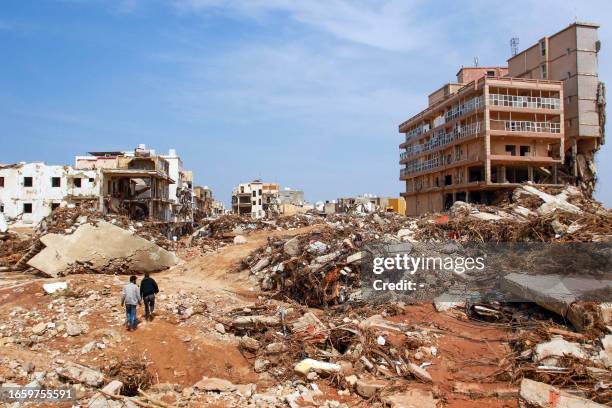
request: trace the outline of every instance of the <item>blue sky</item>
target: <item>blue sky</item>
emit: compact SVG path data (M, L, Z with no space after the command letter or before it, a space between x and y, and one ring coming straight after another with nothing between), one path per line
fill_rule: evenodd
M260 0L70 0L44 1L2 0L0 7L0 162L43 161L53 164L73 163L74 156L91 150L129 149L142 142L162 152L175 147L199 184L211 186L216 197L228 203L232 186L258 177L303 190L310 201L367 193L396 196L402 189L399 174L398 124L426 106L428 94L453 78L461 65L471 66L476 55L481 65L503 65L510 54L509 38L520 37L520 50L578 20L601 23L600 79L608 82L612 76L612 1L515 1L492 5L491 1L447 2L420 1ZM600 180L596 197L612 207L612 148L609 143L598 154Z

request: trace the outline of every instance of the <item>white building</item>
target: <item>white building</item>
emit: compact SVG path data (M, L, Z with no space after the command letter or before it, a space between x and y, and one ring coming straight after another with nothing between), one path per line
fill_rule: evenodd
M97 170L77 170L70 166L50 165L41 162L23 163L3 166L0 167L0 212L11 222L16 226L34 226L50 213L54 209L62 205L75 204L84 199L93 199L99 196L99 179Z
M193 221L193 205L192 172L184 170L182 159L177 154L176 149L170 149L168 155L159 155L169 163L169 177L176 182L169 185L169 199L174 201L173 212L175 222L189 222Z
M249 183L242 183L232 190L232 211L237 214L254 218L262 218L279 213L279 198L278 200L279 185L275 183L265 183L260 180L255 180Z

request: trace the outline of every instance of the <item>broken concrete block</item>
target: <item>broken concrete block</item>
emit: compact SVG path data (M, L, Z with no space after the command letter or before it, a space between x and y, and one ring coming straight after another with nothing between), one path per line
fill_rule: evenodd
M308 312L292 323L292 333L302 341L309 343L321 343L325 342L329 335L329 330L312 312Z
M247 243L247 239L242 235L238 235L233 239L233 243L238 245L245 244Z
M308 252L315 254L322 254L327 250L328 246L324 243L319 241L315 241L310 244L309 243Z
M280 318L277 316L239 316L235 317L231 324L237 329L241 329L252 328L258 326L277 326L281 324Z
M80 225L72 235L52 234L43 235L40 240L46 246L41 252L28 261L29 265L51 277L56 277L64 273L68 273L73 265L78 264L88 265L86 269L102 273L116 273L119 266L123 271L142 272L149 272L163 270L178 263L178 257L174 254L145 239L138 236L131 232L104 221L99 221L97 225L87 224ZM95 249L92 248L92 242L96 242Z
M32 327L32 333L39 336L43 334L47 329L47 324L43 322L41 322Z
M252 338L247 336L244 336L240 338L239 342L239 346L244 349L246 350L255 352L256 351L260 348L260 344L258 340Z
M62 367L56 369L59 376L74 383L79 383L95 387L100 387L104 381L104 375L100 372L91 368L79 364L68 362Z
M341 371L341 366L337 364L330 363L307 358L296 364L294 368L296 372L305 376L312 371L319 373L331 374L332 373L337 373Z
M254 363L254 371L257 373L261 373L267 370L271 363L270 361L265 359L259 358L257 358Z
M355 384L355 391L361 396L365 398L371 398L375 393L383 388L388 385L388 382L384 380L374 379L358 379Z
M383 406L390 408L436 408L436 402L431 391L427 391L418 389L413 389L405 392L382 397Z
M407 368L410 373L416 378L426 383L433 383L433 380L430 374L423 368L413 363L408 363Z
M218 378L213 378L203 377L200 381L196 383L193 387L204 391L221 392L231 392L237 389L236 385L227 380Z
M57 282L53 283L43 284L43 290L48 294L52 294L58 291L66 290L68 287L68 283L66 282Z
M579 343L568 342L561 337L555 337L548 342L542 343L537 345L533 357L534 362L544 365L550 365L555 366L559 358L565 356L571 356L582 359L586 358L586 355Z
M362 251L360 251L347 257L346 262L346 263L350 264L360 262L364 256L364 252Z
M542 408L594 408L604 408L604 406L586 399L569 394L547 384L527 379L522 379L520 389L520 398L530 406Z
M268 266L270 262L270 259L268 258L261 258L251 269L251 273L256 273Z
M285 242L283 246L283 251L288 255L292 257L294 257L300 255L301 251L300 246L299 237L295 237Z
M514 399L518 397L519 393L519 388L511 385L499 384L475 383L455 382L453 388L453 392L475 398L488 398L495 397L505 399Z
M123 386L122 382L118 380L113 380L108 384L104 387L102 389L103 392L107 394L114 395L120 395L121 390Z
M70 336L77 336L81 334L84 330L84 328L79 324L70 321L66 323L66 333Z
M600 292L603 288L612 289L612 281L608 280L574 277L568 277L557 275L531 275L515 273L511 273L503 277L500 288L523 299L534 302L540 306L545 308L566 318L578 329L582 329L584 324L582 316L578 313L571 312L574 305L581 297Z

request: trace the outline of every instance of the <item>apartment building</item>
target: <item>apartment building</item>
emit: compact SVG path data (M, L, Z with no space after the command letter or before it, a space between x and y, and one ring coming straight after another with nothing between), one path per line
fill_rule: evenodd
M193 190L193 195L194 199L193 203L194 213L194 220L198 222L205 218L209 217L213 215L213 195L211 190L206 186L195 186Z
M263 218L279 213L279 201L278 197L279 191L279 185L275 183L265 183L260 180L255 180L249 183L242 183L232 190L232 211L237 214L254 218Z
M605 87L598 77L598 55L601 45L598 39L598 24L576 22L554 34L543 38L533 45L508 60L508 75L514 77L563 81L564 128L565 132L564 173L572 177L574 181L590 194L593 190L595 183L594 154L604 142L605 110Z
M85 200L95 200L99 194L100 185L98 172L94 170L88 170L76 169L70 166L50 165L41 162L23 163L0 166L0 211L13 226L34 226L47 216L55 209L64 205L78 205Z
M193 176L192 172L184 169L182 160L177 154L176 149L170 149L168 155L161 155L159 156L168 162L168 175L175 182L169 185L169 190L168 194L169 198L172 202L172 221L177 222L190 223L194 220L193 207L193 192L192 188L193 180Z
M101 186L99 194L99 208L102 212L121 214L136 220L145 220L154 222L167 223L174 222L173 206L177 203L170 198L169 187L176 182L169 176L170 168L169 162L144 145L139 145L133 152L109 151L89 152L89 156L77 156L75 160L75 168L80 169L98 169L100 176Z
M400 179L405 182L406 214L413 215L441 211L448 208L457 200L486 203L492 201L497 193L513 188L524 182L554 185L558 183L557 168L563 163L564 137L563 83L553 80L506 77L506 67L461 68L457 75L457 82L444 85L429 96L429 107L401 124L398 130L406 136L400 147Z

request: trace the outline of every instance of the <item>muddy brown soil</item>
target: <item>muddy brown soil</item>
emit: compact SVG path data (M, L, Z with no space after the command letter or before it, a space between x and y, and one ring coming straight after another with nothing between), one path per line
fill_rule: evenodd
M129 332L124 327L123 311L120 305L120 290L128 277L101 275L71 275L66 278L71 288L80 292L83 297L65 300L66 312L87 326L86 333L73 337L60 335L47 339L42 347L27 348L22 345L0 343L0 353L6 357L35 363L37 370L51 370L57 359L73 361L102 369L115 360L136 356L145 358L156 383L170 383L189 388L204 376L224 378L236 384L256 383L261 390L275 383L267 373L255 374L251 362L239 351L236 337L215 331L216 319L227 311L253 303L261 294L246 272L239 272L240 260L256 249L265 245L269 236L291 236L321 227L317 225L288 231L257 231L247 235L247 244L226 246L214 252L201 254L188 250L179 253L183 260L177 267L154 275L162 292L158 297L156 318L150 322L142 321L143 308L137 310L141 321L137 331ZM508 398L488 397L497 390L513 388L511 384L495 382L494 376L502 359L509 353L508 342L511 336L510 329L489 326L462 319L461 315L454 316L436 312L430 304L407 305L402 314L388 318L394 321L430 329L434 335L437 354L430 357L432 364L428 369L434 380L432 385L414 383L415 387L429 388L440 401L439 407L467 408L472 407L516 407L516 397ZM22 273L4 277L0 283L0 314L4 321L18 308L43 315L48 320L52 320L56 309L48 309L52 296L44 294L41 284L55 280L30 278ZM192 298L206 305L206 311L183 321L167 307L169 301L176 302L182 298ZM351 406L369 406L367 402L355 396L339 396L335 387L325 379L317 382L324 394L315 400L335 399ZM457 383L468 383L481 387L482 393L469 395L456 391ZM105 348L96 348L86 354L80 350L90 342L99 342L101 338L112 339ZM80 303L89 298L84 316ZM25 331L31 326L27 315L23 322ZM0 376L7 374L6 367L0 367ZM92 293L103 294L91 297Z

